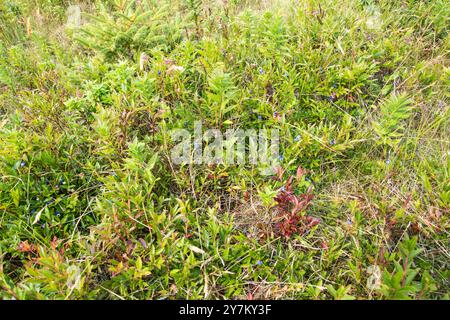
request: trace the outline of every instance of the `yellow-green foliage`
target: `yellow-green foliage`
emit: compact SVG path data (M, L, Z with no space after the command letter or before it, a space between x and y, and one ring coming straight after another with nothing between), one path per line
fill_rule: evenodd
M449 147L448 106L449 68L448 3L444 0L427 1L313 0L304 1L120 0L72 1L59 0L0 0L0 299L231 299L251 297L258 299L426 299L449 298ZM195 120L201 120L206 129L279 129L282 162L276 178L259 175L258 165L174 165L170 159L170 129L183 128L193 133ZM277 221L283 200L276 197L288 187L296 196L311 194L314 198L296 206L290 220ZM68 5L79 5L82 23L66 25ZM295 175L295 185L286 180Z

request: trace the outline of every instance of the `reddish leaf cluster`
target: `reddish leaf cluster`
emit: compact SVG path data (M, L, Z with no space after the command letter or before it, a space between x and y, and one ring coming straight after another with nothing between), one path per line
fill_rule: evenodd
M286 238L290 238L294 234L302 234L315 225L319 224L320 220L316 218L302 214L309 205L313 197L314 196L310 193L311 189L308 189L307 193L299 195L295 195L292 185L295 176L290 176L283 187L274 199L277 203L278 221L275 225L275 230L279 236L280 235ZM300 166L297 170L296 178L297 182L302 178L304 171ZM276 180L282 181L284 170L278 167Z
M34 245L35 244L29 244L28 241L23 241L19 243L17 250L20 252L34 252L36 249Z

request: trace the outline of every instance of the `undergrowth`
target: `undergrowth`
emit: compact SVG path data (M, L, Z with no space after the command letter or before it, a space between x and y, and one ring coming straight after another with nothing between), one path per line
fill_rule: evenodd
M82 15L68 24L67 11L73 0L0 0L0 299L445 299L449 297L449 181L448 100L449 70L448 1L310 0L306 1L204 0L115 0L79 1L68 11ZM279 129L281 140L280 165L273 176L260 175L258 165L174 165L171 160L170 129L183 128L193 132L195 120L202 120L204 127L219 129Z

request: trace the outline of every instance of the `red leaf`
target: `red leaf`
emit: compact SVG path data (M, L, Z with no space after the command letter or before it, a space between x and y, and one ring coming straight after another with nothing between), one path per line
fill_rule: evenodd
M23 252L32 252L34 249L32 243L31 245L27 242L29 241L23 241L19 243L18 247L18 251Z

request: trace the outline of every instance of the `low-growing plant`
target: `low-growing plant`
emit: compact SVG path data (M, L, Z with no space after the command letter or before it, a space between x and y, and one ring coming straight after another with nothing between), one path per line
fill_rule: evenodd
M121 0L73 1L59 0L0 0L0 299L444 299L449 297L448 234L449 227L448 86L448 6L445 1L362 1L340 0L277 1ZM276 130L280 137L276 168L246 160L242 163L176 163L171 156L173 128L193 134L198 120L206 130ZM215 142L189 140L192 152ZM241 154L252 146L247 137ZM273 168L275 176L263 174Z

